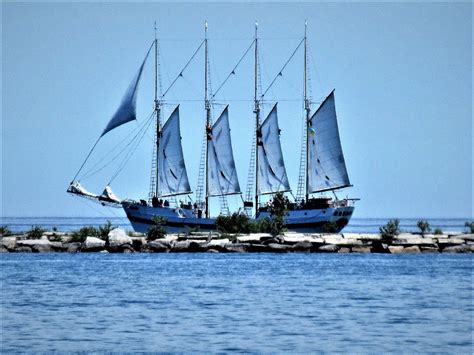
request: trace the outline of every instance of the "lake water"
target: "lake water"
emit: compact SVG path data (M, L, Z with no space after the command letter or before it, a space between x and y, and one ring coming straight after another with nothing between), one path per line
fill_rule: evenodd
M354 254L70 254L8 254L0 254L1 289L1 352L16 352L116 351L133 352L144 351L255 352L312 352L316 351L361 352L430 352L473 353L473 257L469 255L426 254L408 255Z
M20 232L29 230L32 226L37 225L41 226L49 230L56 228L60 231L72 231L77 230L86 225L91 225L97 227L102 225L109 219L114 225L126 229L133 230L127 218L123 217L0 217L0 225L7 225L13 232ZM387 223L388 218L352 218L349 224L344 228L343 232L364 233L379 233L379 227ZM444 231L452 231L454 232L465 231L464 223L471 219L467 218L441 219L432 218L428 220L432 229L439 227ZM400 219L400 227L405 231L419 231L416 225L421 218L407 218L405 219Z

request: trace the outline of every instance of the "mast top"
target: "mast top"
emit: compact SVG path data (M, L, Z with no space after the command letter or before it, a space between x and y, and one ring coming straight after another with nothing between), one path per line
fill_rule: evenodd
M154 30L155 42L157 38L157 28L156 21L154 21Z

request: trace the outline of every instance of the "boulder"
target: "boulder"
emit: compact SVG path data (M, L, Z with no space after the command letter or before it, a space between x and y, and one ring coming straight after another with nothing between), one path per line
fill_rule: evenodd
M420 246L420 249L422 253L438 253L439 251L440 250L436 247L426 246Z
M105 241L95 237L90 237L89 235L82 244L82 246L81 251L86 252L94 252L103 250L105 247Z
M412 246L404 247L403 249L403 253L420 253L421 251L419 247L420 246L414 245L416 246Z
M14 250L17 244L17 241L16 237L5 237L1 238L1 245L7 249L7 250L12 251Z
M43 237L39 239L21 240L17 241L17 245L20 246L25 246L30 247L33 252L42 252L40 253L48 252L61 251L62 247L62 243L60 242L51 242L46 238L48 237L43 236Z
M353 246L352 248L352 252L355 253L370 253L371 251L371 250L370 246Z
M153 240L155 241L148 242L146 245L150 251L151 250L153 252L169 252L171 245L160 240Z
M8 250L4 245L0 244L0 253L5 253L9 252Z
M328 253L332 252L336 252L341 248L337 245L333 244L326 244L328 245L323 245L318 248L318 252L328 252Z
M187 241L179 241L175 242L170 251L171 252L187 252L190 246L191 242Z
M363 241L377 241L381 240L381 236L378 234L368 234L350 233L343 233L342 236L347 239L353 239Z
M465 241L463 239L455 238L439 238L437 243L440 249L441 248L442 249L453 246L461 245L465 244Z
M206 252L209 253L218 253L220 252L216 249L215 249L209 248L211 249L207 249Z
M130 237L132 241L132 246L135 251L141 251L143 247L146 243L146 238L144 237Z
M237 236L236 239L238 243L247 243L258 244L262 241L259 239L263 236L259 234L251 234L249 235ZM268 237L268 235L263 235L266 237Z
M285 240L283 236L277 236L275 237L262 237L260 240L262 245L275 244L280 244L284 243Z
M117 228L109 232L105 245L106 249L110 252L123 252L125 248L132 247L132 242L133 244L132 238L127 235L123 229Z
M17 246L14 251L15 252L28 252L28 253L32 252L32 251L31 247L27 246Z
M293 244L290 250L292 251L299 252L311 252L312 248L313 250L313 245L311 242L307 241L300 241L294 244Z
M291 246L283 244L271 243L267 244L267 246L269 248L269 252L276 253L284 253L288 252L291 247Z
M66 251L69 253L76 253L81 251L81 246L83 245L79 242L70 242L72 243L67 243L63 245L66 247Z
M401 253L403 252L403 248L405 247L401 246L394 246L390 245L389 247L388 245L388 250L389 250L391 254L396 254Z
M465 240L466 241L474 241L474 234L459 234L461 235L457 235L456 238Z
M472 245L462 244L464 245L459 245L447 247L443 249L442 250L443 253L472 253L474 250L474 249Z
M338 253L351 253L351 249L346 247L341 247L338 251Z
M248 252L250 248L249 244L239 243L229 243L225 245L225 251L228 252L236 252L243 253Z

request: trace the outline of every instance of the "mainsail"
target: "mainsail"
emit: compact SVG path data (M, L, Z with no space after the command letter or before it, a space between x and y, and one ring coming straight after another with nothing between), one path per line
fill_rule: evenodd
M278 125L277 108L276 103L258 130L258 137L257 141L258 147L258 183L258 193L261 194L290 191L289 181L288 180L284 163L280 141L280 130Z
M101 135L101 137L110 131L119 126L126 123L136 119L136 99L140 80L143 70L145 64L152 47L150 47L137 73L132 81L129 85L123 97L120 105L115 113L108 123Z
M309 149L308 172L308 192L311 193L351 186L347 172L339 135L335 106L334 90L328 96L323 102L308 122L308 127L307 142Z
M228 113L228 105L208 132L208 179L209 185L208 196L220 196L240 193L240 188L235 166L231 141Z
M179 106L177 106L163 127L161 132L161 136L159 141L158 164L159 186L161 196L167 196L191 193L191 191L184 160L181 142L179 112Z

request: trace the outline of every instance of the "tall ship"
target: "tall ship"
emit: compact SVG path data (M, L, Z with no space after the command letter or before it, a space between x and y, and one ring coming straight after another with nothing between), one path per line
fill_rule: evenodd
M250 45L229 74L213 94L209 89L209 74L208 27L206 21L204 39L183 68L163 93L159 92L159 46L155 28L155 37L137 73L127 89L117 110L101 133L67 189L68 193L111 207L123 208L135 231L145 232L156 223L156 217L161 217L167 232L177 232L189 230L211 231L216 230L216 216L211 216L210 198L218 197L221 205L221 215L230 213L226 204L227 195L241 195L241 207L237 213L244 213L251 219L270 218L272 195L283 192L291 200L285 220L286 228L291 231L314 233L328 231L339 232L347 225L354 211L355 198L338 198L336 191L351 186L340 141L335 105L335 91L331 91L313 112L313 103L308 96L308 63L307 24L305 20L304 37L266 90L259 90L259 81L260 76L258 23L256 23L254 37ZM154 52L154 109L152 115L133 132L132 143L136 144L154 122L154 136L149 195L146 199L119 199L112 190L109 182L100 195L89 192L82 186L83 170L102 137L118 127L137 119L136 108L138 89L145 65L153 55ZM278 103L274 102L268 114L263 117L261 105L265 95L271 87L281 76L287 65L302 46L304 61L303 71L304 81L303 89L304 123L301 146L300 171L296 196L292 192L286 170L282 151L278 118ZM196 191L193 195L189 180L182 146L180 112L180 106L176 105L167 119L162 120L162 108L168 92L181 77L190 63L203 49L204 55L204 118L203 132L204 138ZM218 118L213 122L211 113L216 95L234 74L245 57L250 54L254 56L253 139L248 181L245 197L241 190L235 163L231 137L229 105L219 112ZM122 149L127 154L122 163L127 163L131 153Z

